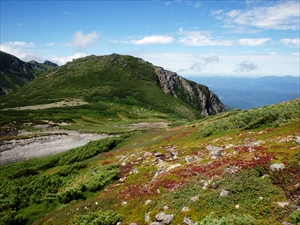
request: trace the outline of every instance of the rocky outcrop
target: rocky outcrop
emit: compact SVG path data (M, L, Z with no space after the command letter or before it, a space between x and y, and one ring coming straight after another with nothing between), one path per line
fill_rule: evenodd
M178 75L177 73L165 70L161 67L153 66L158 77L158 79L162 89L165 93L171 93L174 97L179 98L186 102L194 108L198 110L201 114L205 116L215 114L221 112L225 110L224 106L217 96L205 86L196 83L188 80Z

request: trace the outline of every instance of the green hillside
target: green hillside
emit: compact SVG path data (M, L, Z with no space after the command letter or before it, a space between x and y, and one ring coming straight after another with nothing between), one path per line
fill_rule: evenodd
M91 142L84 146L55 155L26 161L0 167L0 224L104 224L108 225L121 224L159 224L161 214L167 216L164 224L220 224L225 225L300 224L299 206L300 200L300 142L299 115L300 99L284 103L246 111L230 111L181 125L160 129L150 129L129 134Z
M116 109L116 103L119 108L131 106L146 110L153 110L159 113L169 114L169 117L185 118L189 120L204 117L201 113L201 105L206 104L209 108L216 104L223 110L221 101L216 97L214 102L210 102L210 98L214 95L204 85L198 85L203 92L203 96L206 96L202 104L200 99L197 104L194 97L189 103L187 96L191 94L181 86L175 86L180 92L179 97L175 97L171 94L164 93L161 87L156 73L152 64L131 56L124 56L114 54L106 56L90 56L72 61L63 66L51 70L37 77L22 88L8 95L3 97L1 108L10 108L28 105L33 105L58 102L63 100L78 99L88 104L77 107L83 110L93 108L94 110L98 109L98 114L105 117L105 114L112 114L113 119L119 120L122 116L129 117ZM193 82L185 81L194 85L195 89L197 84ZM123 115L117 116L118 112ZM211 109L212 113L217 112Z

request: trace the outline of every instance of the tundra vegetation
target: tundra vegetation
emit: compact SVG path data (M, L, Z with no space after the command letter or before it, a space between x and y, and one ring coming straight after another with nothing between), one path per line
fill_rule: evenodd
M171 89L178 97L164 92L159 79L152 64L130 56L111 55L101 57L89 56L49 70L10 94L0 97L0 143L43 135L48 135L53 130L76 130L81 132L113 134L110 138L92 141L83 146L51 156L36 158L0 167L0 224L101 224L105 225L124 224L215 224L230 225L255 224L300 224L300 144L299 113L300 99L249 110L233 110L216 114L217 110L212 110L209 117L203 117L203 105L196 102L194 89L201 90L203 101L209 102L209 96L214 95L205 87L192 82L189 90L183 87L190 81L180 82ZM215 106L222 106L218 98L214 96Z
M0 167L0 224L106 224L149 224L156 221L156 215L161 212L175 215L170 224L187 224L192 223L207 224L280 224L284 223L300 224L300 158L299 99L283 103L245 111L241 110L232 110L208 117L191 121L174 116L168 117L168 112L156 111L140 105L132 99L114 99L110 102L98 100L92 96L86 96L93 99L91 104L34 110L19 110L13 109L0 111L1 124L4 128L10 121L15 121L13 125L18 129L36 130L35 125L50 119L57 126L62 122L68 123L63 129L80 129L91 132L119 133L114 137L93 141L84 146L51 156L33 159ZM171 124L166 128L152 128L132 131L132 121L165 122ZM2 141L14 137L1 137Z

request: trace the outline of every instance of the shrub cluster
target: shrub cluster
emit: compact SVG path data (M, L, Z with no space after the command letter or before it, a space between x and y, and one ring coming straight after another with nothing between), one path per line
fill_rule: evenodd
M300 101L290 102L290 103L267 106L260 108L243 111L236 111L231 115L227 113L225 118L215 120L200 129L198 133L199 137L206 137L218 132L229 130L233 130L237 129L244 130L257 128L263 126L278 126L282 125L287 124L292 121L299 120L300 116L299 114L300 106Z

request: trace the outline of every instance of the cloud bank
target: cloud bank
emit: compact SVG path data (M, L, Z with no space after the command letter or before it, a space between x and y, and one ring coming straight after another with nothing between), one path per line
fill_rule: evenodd
M92 33L83 34L82 31L79 31L75 33L72 39L72 43L78 50L83 51L84 51L89 47L97 43L99 39L100 35L95 31L91 32Z
M170 36L156 35L150 35L152 36L147 36L141 39L137 40L131 40L130 43L137 45L154 44L169 44L173 42L174 40L174 38Z

